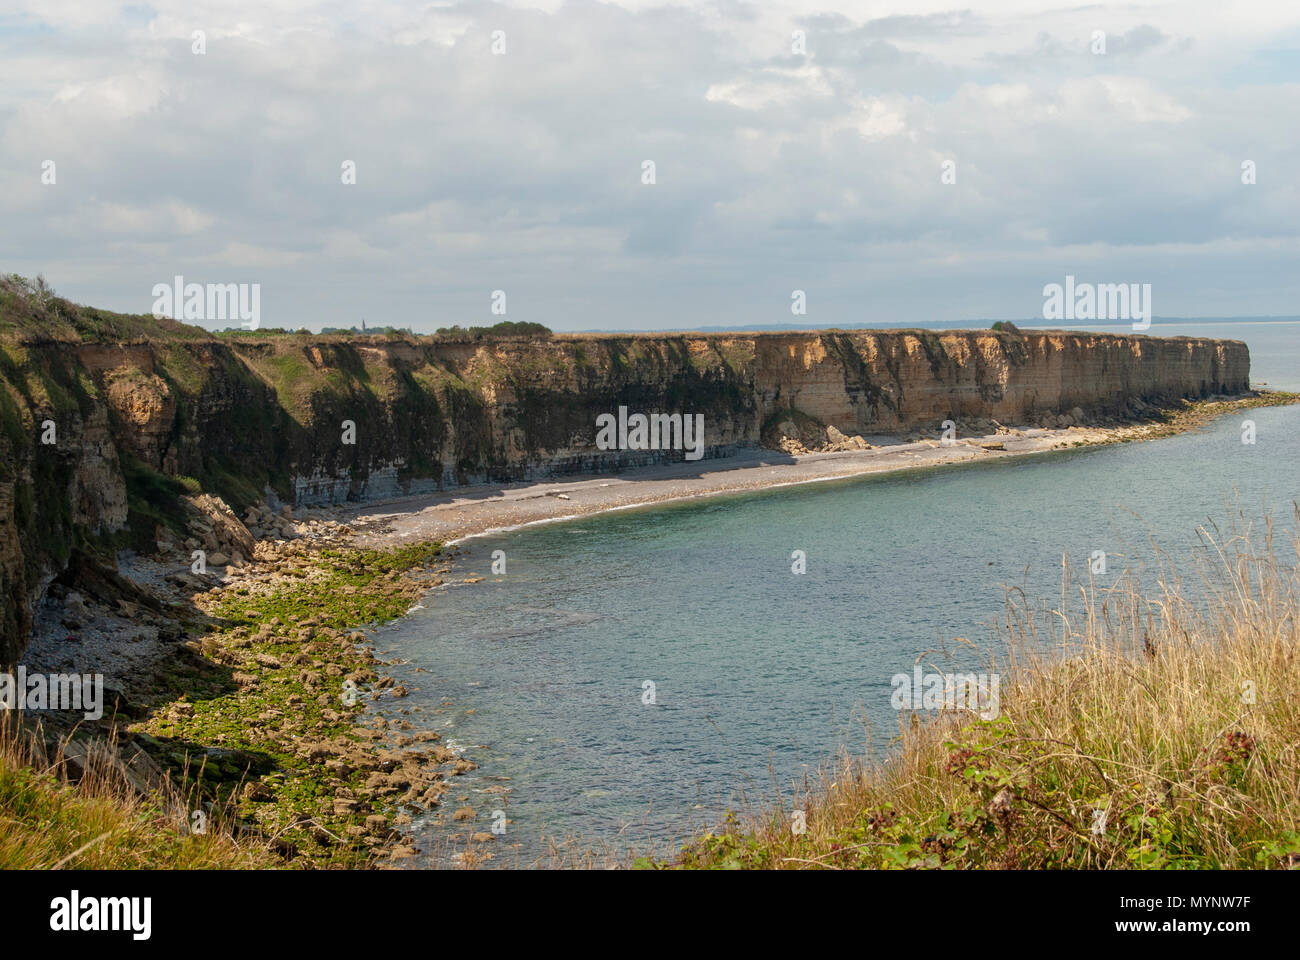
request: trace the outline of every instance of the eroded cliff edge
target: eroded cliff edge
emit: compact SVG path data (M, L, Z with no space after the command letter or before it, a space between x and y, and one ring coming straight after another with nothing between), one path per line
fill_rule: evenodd
M1250 355L1241 341L1052 332L880 331L602 336L470 340L294 334L220 336L174 322L116 315L57 301L31 306L0 329L0 662L11 662L24 648L33 610L51 583L87 555L110 559L115 548L150 549L163 528L182 529L188 521L183 498L212 492L238 511L259 500L318 503L638 465L682 454L596 450L596 417L626 405L632 412L703 413L708 456L759 443L768 427L795 414L853 435L903 432L944 419L990 417L1008 423L1032 423L1079 408L1090 418L1124 416L1135 403L1247 392ZM355 443L343 442L350 421Z

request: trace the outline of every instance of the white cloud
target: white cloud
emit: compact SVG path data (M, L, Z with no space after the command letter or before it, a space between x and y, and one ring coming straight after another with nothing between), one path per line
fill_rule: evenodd
M191 206L174 201L166 201L145 206L137 206L108 202L99 204L98 215L93 224L95 228L109 234L159 235L164 234L197 234L208 229L215 221L215 217Z
M959 307L970 317L1012 315L1043 272L1080 259L1127 276L1136 262L1179 278L1161 308L1196 312L1204 291L1236 291L1243 314L1292 310L1300 279L1259 283L1295 250L1300 189L1292 184L1300 85L1262 73L1264 63L1299 63L1300 9L1230 9L1220 3L951 2L892 0L844 15L812 1L442 3L164 0L126 7L57 0L15 0L0 18L0 53L13 80L0 87L0 269L42 273L78 300L144 310L155 272L256 273L289 327L402 314L404 323L484 322L485 290L511 288L511 315L568 328L783 321L792 287L810 289L811 322L938 319ZM1095 57L1087 44L1094 29L1107 32L1108 54ZM58 185L40 184L41 161L58 161ZM190 53L190 32L207 30L208 54ZM1258 164L1258 184L1239 183L1243 159ZM340 183L342 160L357 162L357 185ZM808 55L791 54L792 30L805 31ZM506 31L507 55L491 54L490 34ZM944 160L956 162L957 184L939 182ZM642 161L656 162L657 183L641 184Z

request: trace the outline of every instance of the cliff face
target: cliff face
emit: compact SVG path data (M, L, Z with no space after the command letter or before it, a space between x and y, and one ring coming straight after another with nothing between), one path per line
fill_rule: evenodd
M184 525L179 499L203 491L219 495L237 509L264 498L311 504L417 492L461 484L610 469L682 457L680 453L597 450L596 418L625 406L630 412L703 414L707 457L758 443L766 425L795 411L850 434L902 431L947 418L992 417L1008 423L1031 422L1078 407L1095 416L1122 412L1130 402L1247 391L1250 356L1238 341L1058 333L871 331L773 334L586 336L457 342L306 335L212 337L181 324L114 342L102 314L93 333L60 327L57 338L31 325L0 337L0 660L10 663L25 645L34 608L75 549L150 548L162 527ZM44 423L55 427L53 443L42 443Z
M1066 333L924 332L863 332L775 335L757 338L755 382L765 416L788 406L847 432L891 432L950 417L991 417L1008 423L1029 422L1078 407L1094 415L1119 414L1133 398L1147 400L1238 393L1248 389L1249 352L1240 341Z

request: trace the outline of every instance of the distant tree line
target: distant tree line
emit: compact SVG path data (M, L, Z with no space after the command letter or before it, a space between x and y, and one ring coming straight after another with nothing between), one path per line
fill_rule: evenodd
M395 334L415 335L411 328L400 328L389 326L380 326L376 327L364 326L360 328L354 326L349 328L327 327L322 327L321 334L374 334L378 335Z
M512 337L523 337L546 338L552 335L551 329L540 323L504 321L488 327L474 327L464 328L458 325L438 329L434 336L453 339L470 339L477 340L487 338Z

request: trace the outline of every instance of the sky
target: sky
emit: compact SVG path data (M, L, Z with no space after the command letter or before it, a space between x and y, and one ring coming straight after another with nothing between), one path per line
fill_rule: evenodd
M118 5L88 0L5 0L0 7L0 271L42 276L68 299L124 312L150 313L158 283L258 284L262 327L399 326L418 331L526 320L561 330L679 329L703 326L897 324L1042 317L1045 284L1077 282L1150 284L1155 316L1297 315L1300 308L1300 5L1275 3L839 2L455 2L186 0Z

